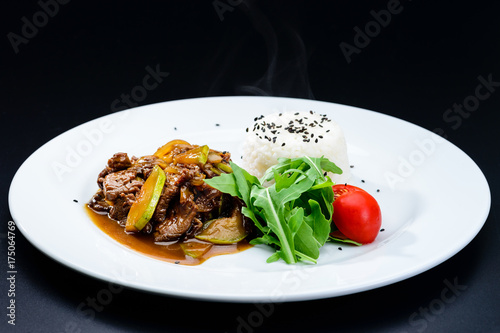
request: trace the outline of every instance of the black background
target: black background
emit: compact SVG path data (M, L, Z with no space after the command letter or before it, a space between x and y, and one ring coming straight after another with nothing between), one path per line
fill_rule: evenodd
M473 112L452 121L443 117L446 111L475 93L479 75L499 83L500 36L499 3L494 1L401 1L398 14L347 61L339 45L343 42L354 45L355 27L361 28L374 19L370 12L385 9L391 1L244 1L190 1L86 2L74 0L60 5L57 13L40 24L38 31L15 48L9 39L14 34L21 36L25 17L30 23L42 7L37 1L10 1L1 5L1 125L2 155L0 164L1 224L0 254L1 279L0 290L1 328L21 332L133 332L137 331L198 332L285 332L298 331L321 332L500 332L500 232L498 212L500 155L499 151L500 89L491 93ZM57 263L33 247L20 232L16 232L16 327L7 324L7 222L11 220L7 201L9 185L17 169L28 156L47 141L81 123L113 112L112 102L141 83L147 65L171 74L138 105L196 97L238 95L263 95L299 97L362 107L407 120L430 130L440 128L449 140L468 154L486 174L492 193L492 205L489 217L480 233L466 248L444 263L424 273L393 285L362 293L330 299L273 305L263 316L254 304L226 304L177 299L127 289L115 294L111 302L91 316L77 312L78 305L109 287L106 283L81 274ZM450 304L432 309L441 299L446 280L466 287ZM26 205L43 193L43 189L36 189L26 195ZM219 15L213 3L226 3L226 10ZM456 182L467 182L467 174ZM253 326L242 327L242 320Z

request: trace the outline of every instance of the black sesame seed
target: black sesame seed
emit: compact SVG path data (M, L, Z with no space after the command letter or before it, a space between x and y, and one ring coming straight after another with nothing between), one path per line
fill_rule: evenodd
M338 247L338 250L342 251L342 248L340 247Z
M354 165L350 165L350 168L354 168Z
M175 261L175 264L180 264L180 261Z
M379 230L381 231L379 232L382 232L386 230L383 228Z
M282 145L282 147L285 146L285 143L282 143L281 147Z
M315 142L316 143L318 143L318 139L316 137Z
M74 199L73 198L73 202L78 203L78 200Z
M250 131L249 130L249 128L246 128L246 132Z
M361 180L362 183L365 183L365 180Z
M380 192L380 189L377 189L376 192Z
M174 127L175 132L177 129L177 127Z
M221 125L217 123L216 122L215 126L218 127Z

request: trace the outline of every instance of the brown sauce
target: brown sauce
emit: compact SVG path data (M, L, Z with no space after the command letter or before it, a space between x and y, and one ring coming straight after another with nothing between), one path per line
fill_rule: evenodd
M221 245L200 241L195 238L180 242L168 242L155 243L152 235L144 234L129 234L115 221L111 219L106 215L97 214L85 205L86 212L96 226L113 239L123 245L138 252L153 258L177 264L190 265L197 265L202 263L208 259L215 256L229 254L238 253L252 247L246 240L241 241L236 244ZM204 253L196 258L185 254L182 246L192 249L193 253Z

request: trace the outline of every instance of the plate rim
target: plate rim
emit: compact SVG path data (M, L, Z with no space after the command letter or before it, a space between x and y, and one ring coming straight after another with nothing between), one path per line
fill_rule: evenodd
M145 286L139 286L100 274L86 270L46 251L44 247L31 235L22 222L18 224L13 202L13 191L21 173L31 158L41 150L55 140L92 122L96 122L105 118L118 116L119 113L128 112L133 112L153 106L161 107L170 103L188 103L208 100L212 101L238 99L282 100L290 102L297 101L315 103L322 103L343 108L356 109L363 112L368 112L378 116L391 118L430 133L432 132L420 126L394 116L353 106L322 101L283 97L259 96L215 96L209 97L188 98L145 105L101 116L78 125L67 130L48 141L35 150L19 167L11 181L8 194L8 204L11 216L16 223L16 227L33 246L52 259L74 270L94 278L113 283L117 283L138 290L146 291L170 296L203 300L216 301L244 302L261 301L262 297L255 298L251 297L244 298L239 294L237 298L225 297L215 297L211 294L201 295L197 294L164 292ZM428 270L444 262L466 247L479 233L487 219L491 209L491 191L486 177L475 161L466 153L454 144L443 138L446 143L463 154L468 158L482 175L488 200L486 209L478 220L484 221L476 225L476 229L465 243L458 245L445 256L435 259L435 263L430 267L422 267L417 271L408 272L403 278L395 276L384 281L379 282L378 285L359 287L354 290L343 292L335 292L331 295L318 295L294 293L293 297L288 297L283 301L299 301L333 297L365 291L377 288L410 278Z

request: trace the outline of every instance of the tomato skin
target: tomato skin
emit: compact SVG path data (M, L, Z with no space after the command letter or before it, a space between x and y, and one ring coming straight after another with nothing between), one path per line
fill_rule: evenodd
M378 235L381 225L382 218L380 208L375 198L361 188L351 185L339 185L333 185L335 199L333 205L333 214L332 219L339 231L348 238L362 244L367 244L373 242Z

